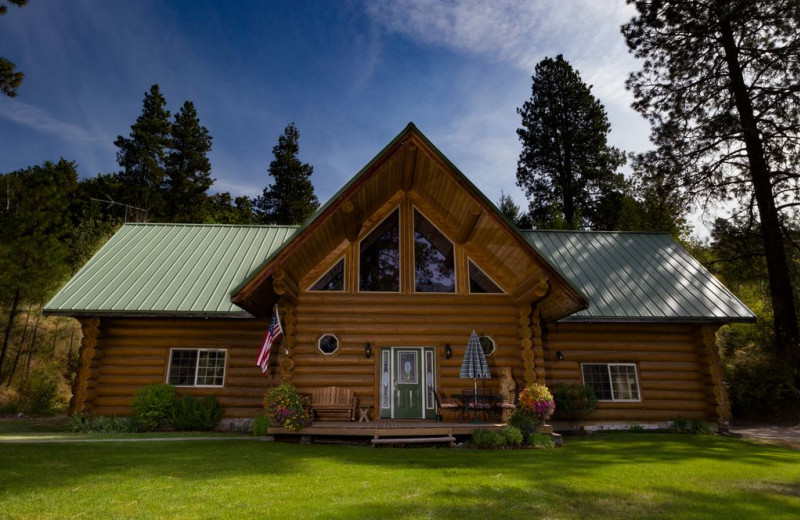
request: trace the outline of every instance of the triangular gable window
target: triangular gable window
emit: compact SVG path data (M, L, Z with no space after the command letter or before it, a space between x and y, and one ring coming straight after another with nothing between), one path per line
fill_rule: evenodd
M310 287L310 291L344 291L344 258L342 258Z
M415 270L415 292L437 292L442 293L455 292L454 246L451 241L418 211L414 209L414 240Z
M399 210L396 209L385 219L368 235L360 242L359 267L360 280L359 285L359 291L392 292L398 292L400 287L399 220Z
M488 275L474 263L470 259L469 262L470 293L502 293L504 292L494 281L490 279Z

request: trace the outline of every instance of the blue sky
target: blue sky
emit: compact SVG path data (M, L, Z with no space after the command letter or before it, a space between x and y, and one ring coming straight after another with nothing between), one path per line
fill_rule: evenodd
M316 194L323 203L412 120L488 197L497 202L501 189L526 207L525 197L515 183L516 162L521 148L515 132L521 121L515 110L529 97L534 64L560 53L577 69L607 109L612 125L611 144L630 152L648 149L648 124L629 107L633 97L624 88L625 77L638 66L628 53L618 27L634 14L623 0L436 2L418 0L281 2L139 1L31 0L29 5L0 17L0 55L16 63L26 76L16 99L0 96L0 173L64 157L77 162L82 177L117 171L115 136L126 135L141 111L144 92L158 82L173 114L186 99L194 102L202 123L214 138L211 160L216 190L255 196L270 182L266 172L276 140L288 123L294 121L300 132L301 159L313 165Z

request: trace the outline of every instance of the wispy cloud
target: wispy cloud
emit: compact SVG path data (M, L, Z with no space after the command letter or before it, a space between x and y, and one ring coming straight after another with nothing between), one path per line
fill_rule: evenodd
M584 0L566 2L502 0L480 1L456 1L430 2L426 0L396 0L392 2L371 1L365 5L368 15L390 32L397 33L418 41L463 52L470 52L506 62L526 71L532 71L533 66L545 56L569 51L568 59L604 55L611 46L626 54L618 26L631 17L634 11L623 2Z
M623 85L627 75L639 66L628 51L618 28L635 14L635 10L623 1L571 0L567 2L502 0L470 1L447 0L439 2L420 0L395 0L391 2L368 0L364 7L369 17L385 31L424 45L434 46L498 63L504 63L531 76L537 63L547 56L552 57L561 54L579 71L584 81L593 86L593 92L607 108L613 129L612 143L628 150L648 149L648 128L644 120L630 108L633 98Z
M14 99L8 99L0 96L0 117L42 133L46 133L76 144L101 144L108 145L108 136L91 132L80 126L56 119L40 108Z

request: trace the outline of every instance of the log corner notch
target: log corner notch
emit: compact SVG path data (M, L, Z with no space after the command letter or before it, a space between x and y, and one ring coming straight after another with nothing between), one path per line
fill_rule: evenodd
M88 385L93 361L97 352L97 340L100 333L100 319L95 317L93 318L79 319L82 330L82 337L79 354L79 363L76 378L73 384L72 395L69 406L68 415L79 414L84 412L88 393Z
M731 409L723 374L716 337L719 326L709 325L703 325L700 329L700 337L699 360L705 371L706 394L709 401L710 414L717 417L718 432L723 433L728 432L731 419Z
M463 244L468 241L479 219L483 212L481 208L476 204L472 203L469 206L465 215L458 228L456 235L456 242L459 244Z
M512 295L515 305L536 304L548 295L551 287L549 279L540 279L537 283L537 278L531 277L519 285Z
M273 271L273 290L280 298L290 303L296 303L297 301L299 292L297 282L293 280L289 274L283 268L278 268Z
M346 200L340 207L338 214L342 233L349 242L355 242L359 235L362 225L362 218L359 209L351 200Z
M283 303L284 313L284 335L282 343L283 352L278 353L281 358L279 365L281 373L281 378L284 383L290 383L293 376L293 369L295 365L293 359L293 352L297 342L296 336L297 328L297 317L295 304L290 303Z
M414 185L416 165L417 146L413 143L409 143L405 150L403 157L403 162L402 175L400 181L400 187L403 191L407 192L412 190Z

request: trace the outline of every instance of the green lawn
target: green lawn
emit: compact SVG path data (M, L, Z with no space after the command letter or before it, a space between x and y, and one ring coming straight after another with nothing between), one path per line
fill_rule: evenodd
M249 440L24 444L0 444L0 518L178 518L328 518L546 518L551 519L606 518L617 520L641 518L686 519L797 519L800 515L800 451L727 438L649 433L645 434L610 434L567 440L564 448L552 450L488 451L436 448L398 449L337 445L303 445Z

